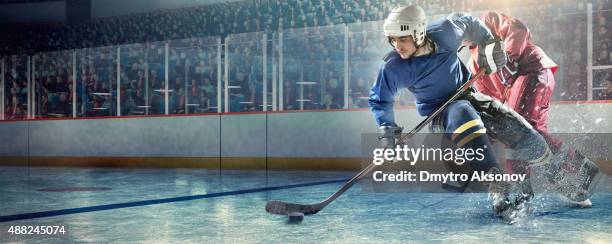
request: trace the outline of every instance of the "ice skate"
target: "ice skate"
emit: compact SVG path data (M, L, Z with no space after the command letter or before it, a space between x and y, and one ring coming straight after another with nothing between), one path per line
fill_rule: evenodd
M500 181L492 181L489 186L489 198L492 202L492 209L496 217L500 218L503 221L508 224L515 224L519 219L530 211L529 201L533 198L533 192L529 181L521 182L516 184ZM500 170L494 169L498 172Z
M589 198L593 193L601 177L598 166L590 160L577 152L573 151L567 153L563 158L555 157L546 169L545 175L555 190L568 199L571 205L580 208L588 208L592 206L592 203Z

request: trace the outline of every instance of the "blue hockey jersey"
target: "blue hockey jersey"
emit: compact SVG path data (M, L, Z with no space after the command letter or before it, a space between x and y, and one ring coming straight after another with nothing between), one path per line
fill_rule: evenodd
M457 52L463 40L468 40L478 44L482 43L492 38L491 31L477 18L462 14L453 14L446 18L433 22L427 26L426 37L435 42L435 49L433 53L404 60L394 51L387 55L384 62L380 67L377 79L371 90L369 98L369 104L379 126L384 125L395 125L393 106L394 96L400 88L408 88L416 98L416 106L420 115L427 116L443 103L465 82L469 79L469 74L466 68L460 62Z

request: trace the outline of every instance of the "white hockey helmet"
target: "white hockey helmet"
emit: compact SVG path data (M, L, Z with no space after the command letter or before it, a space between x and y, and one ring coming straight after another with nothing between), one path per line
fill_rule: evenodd
M397 37L412 36L417 46L421 46L425 40L427 21L426 15L423 9L415 4L407 7L400 7L393 9L386 19L385 19L383 28L385 36L389 37L392 36Z

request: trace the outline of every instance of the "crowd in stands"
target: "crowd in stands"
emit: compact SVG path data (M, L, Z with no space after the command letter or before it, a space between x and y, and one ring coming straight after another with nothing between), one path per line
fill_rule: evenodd
M226 57L226 62L229 62L229 72L228 83L229 89L228 93L229 99L229 112L258 111L263 111L263 50L264 52L262 40L263 33L245 33L238 35L232 36L231 40L228 45L228 57Z
M571 5L561 5L549 4L532 6L524 15L530 15L520 18L532 30L532 40L539 46L560 65L559 71L556 75L557 83L555 94L555 100L587 100L587 37L588 33L587 26L586 2L579 1ZM593 2L593 21L592 26L593 66L603 66L612 64L610 48L612 37L612 33L608 29L612 21L612 1L598 0ZM601 89L601 81L612 73L612 68L604 72L594 73L593 80L594 88ZM595 89L593 94L597 93Z
M168 111L172 114L216 112L217 47L208 43L203 39L195 39L175 40L168 44L168 75L169 83L167 89L165 83L165 58L166 48L164 43L133 44L121 46L120 57L117 58L117 47L108 47L80 50L80 63L76 65L81 68L80 79L84 85L80 87L77 97L81 97L79 115L84 116L105 116L116 115L117 85L117 77L116 68L118 59L120 66L120 93L121 115L150 115L165 114L166 94L168 94Z
M76 57L76 77L77 111L77 116L108 116L116 114L116 84L117 55L116 48L108 47L98 47L100 48L84 49L79 50L75 53Z
M612 100L612 77L609 75L607 75L602 78L601 86L601 90L598 91L596 96L595 99L602 100Z
M612 34L609 30L612 12L612 0L547 0L543 1L525 0L511 2L482 0L367 0L351 1L329 0L318 1L296 0L251 0L96 19L79 24L67 25L56 23L12 25L2 31L6 33L0 40L0 55L28 54L77 49L76 78L77 116L134 115L164 114L167 96L169 114L217 112L217 46L204 39L210 36L224 37L256 32L275 33L282 29L285 37L282 53L284 58L282 98L285 110L342 108L344 104L344 49L348 48L349 108L367 108L367 98L380 58L389 47L381 34L380 26L367 26L372 21L381 21L396 5L419 4L432 16L461 11L477 13L490 9L507 10L519 18L531 29L534 42L545 50L560 66L555 96L556 100L586 100L586 70L587 36L586 3L593 3L593 65L611 65L610 41ZM263 85L261 81L265 71L271 76L272 64L264 71L262 65L262 47L258 37L249 41L229 47L230 72L230 111L262 111ZM51 55L41 64L37 78L40 96L37 100L36 114L66 116L71 115L73 71L68 68L71 59ZM23 58L18 62L7 62L5 108L17 117L24 113L25 69ZM345 47L342 32L336 28L341 24L360 25L364 30L350 30L349 46ZM610 74L609 70L594 75L594 88L603 91ZM165 50L164 41L172 40L169 45L169 84L166 90L164 72ZM117 101L117 59L120 63L120 101ZM407 94L401 94L400 105L409 105L413 99ZM116 46L121 46L121 55L117 57ZM116 111L117 102L121 102L121 111ZM268 48L268 57L275 54Z
M5 59L4 76L4 107L5 119L23 119L27 117L28 92L27 57L13 56L9 59Z
M283 97L285 109L336 109L344 107L344 31L343 27L338 25L327 27L313 27L306 29L290 29L284 34L283 45L283 57L284 73L283 78L284 92Z
M33 69L34 71L34 90L37 95L35 97L35 109L37 117L44 117L48 116L59 117L67 117L72 115L72 105L73 77L72 56L71 52L51 52L35 56Z
M611 5L612 1L606 0L607 5L601 0L593 7L595 12L594 17L593 37L594 39L594 51L593 55L595 60L593 65L599 65L603 66L612 64L612 52L610 51L612 47L612 31L610 31L610 27L612 27L612 9ZM594 73L594 86L597 92L594 92L594 99L603 100L612 100L612 68Z
M420 4L431 15L462 11L469 12L522 6L530 8L544 8L548 16L553 15L561 16L568 12L584 11L586 2L594 1L594 11L602 11L610 9L608 0L581 0L577 1L561 0L551 0L539 1L529 0L511 1L512 6L499 1L485 0L371 0L348 1L332 0L316 1L302 0L249 0L215 4L180 9L162 10L145 13L96 19L79 24L67 25L56 23L13 25L3 32L12 34L2 42L1 54L9 54L74 49L97 46L106 46L131 43L139 43L196 37L264 31L275 32L282 29L307 27L382 20L393 7L409 4Z

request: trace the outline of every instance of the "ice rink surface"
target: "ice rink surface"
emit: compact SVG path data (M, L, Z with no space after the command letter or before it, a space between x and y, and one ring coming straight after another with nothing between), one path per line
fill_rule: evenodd
M268 214L264 209L267 200L280 200L304 203L319 202L338 189L345 180L353 176L355 172L268 171L181 169L111 169L89 168L29 168L1 167L0 175L0 243L29 243L33 242L56 243L90 242L101 243L298 243L374 243L452 242L465 243L519 242L612 243L612 182L609 176L601 186L603 191L592 197L593 207L586 209L572 208L556 194L537 195L533 202L534 211L515 225L505 225L493 216L485 193L363 193L358 184L316 215L307 216L300 223L289 223L287 217ZM7 233L11 226L65 226L65 234L47 235L19 235Z

